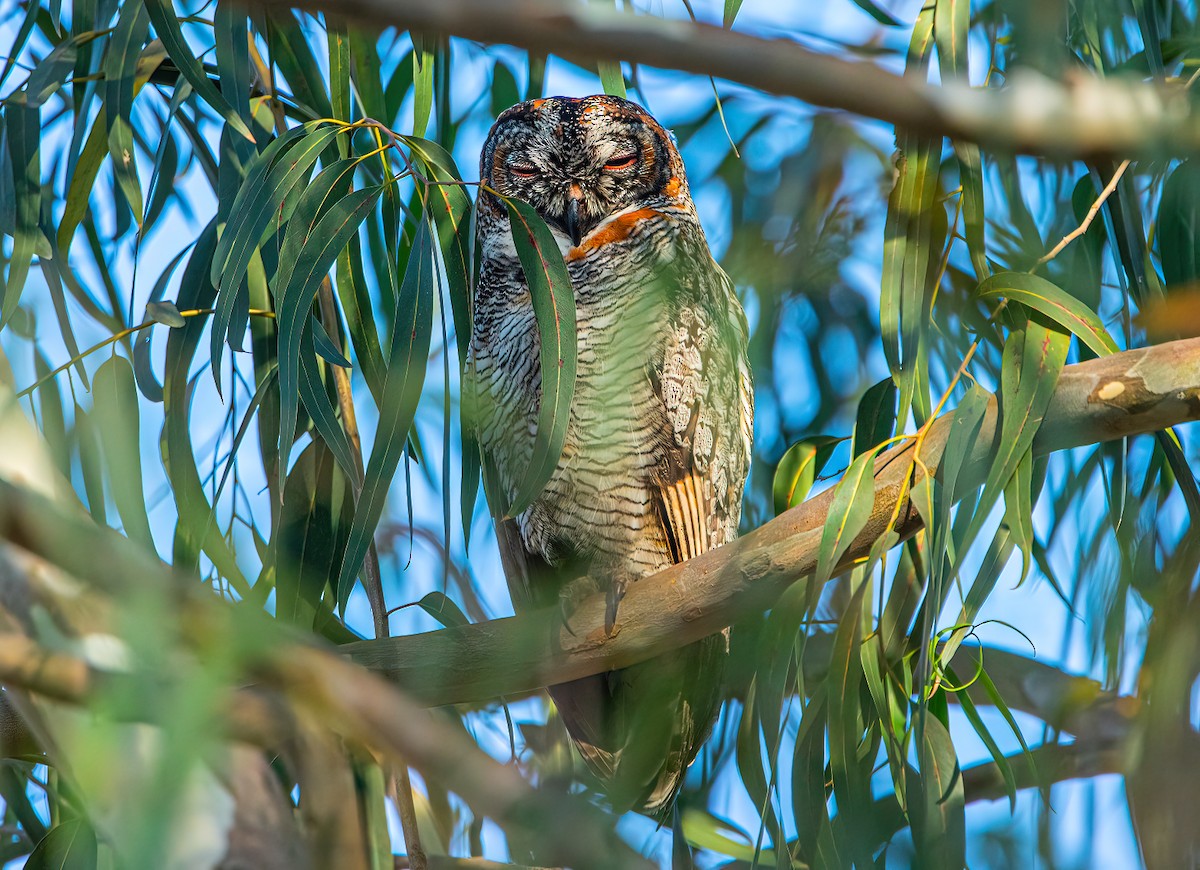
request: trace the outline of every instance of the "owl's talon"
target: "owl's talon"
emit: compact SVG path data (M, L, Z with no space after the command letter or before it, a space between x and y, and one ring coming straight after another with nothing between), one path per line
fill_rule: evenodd
M620 602L624 595L626 583L622 582L618 582L613 584L607 591L607 601L605 623L605 632L607 636L613 635L615 626L618 607Z

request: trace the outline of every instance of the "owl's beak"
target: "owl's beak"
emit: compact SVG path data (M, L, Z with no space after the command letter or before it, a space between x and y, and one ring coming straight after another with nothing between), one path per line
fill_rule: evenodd
M565 218L565 227L573 246L579 246L582 240L582 229L580 217L580 209L583 199L583 192L578 184L572 184L568 193L568 200Z

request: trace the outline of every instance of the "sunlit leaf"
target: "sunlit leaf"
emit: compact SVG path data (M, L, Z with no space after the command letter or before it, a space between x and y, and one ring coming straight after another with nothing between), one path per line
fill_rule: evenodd
M818 552L818 560L815 575L819 584L830 578L841 557L869 520L874 506L874 463L876 451L871 449L855 458L837 485L827 515Z
M422 42L414 45L414 51L412 55L412 78L414 93L412 136L417 137L425 137L433 103L434 53Z
M777 515L805 500L816 479L841 440L830 436L819 435L806 438L790 446L778 463L773 480L774 510Z
M1004 298L1021 303L1046 316L1074 335L1097 355L1102 356L1118 351L1118 347L1097 315L1081 302L1047 280L1028 273L1004 272L992 276L981 283L977 293L981 299Z

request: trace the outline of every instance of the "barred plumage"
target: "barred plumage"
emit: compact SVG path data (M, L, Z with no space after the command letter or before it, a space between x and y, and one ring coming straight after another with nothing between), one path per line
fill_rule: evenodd
M610 594L610 618L619 622L619 598L627 583L732 540L736 534L751 448L753 407L744 314L728 279L712 259L689 192L681 158L670 135L637 104L608 96L552 98L518 104L501 115L489 135L481 160L481 177L488 188L528 201L551 226L567 260L577 308L578 374L566 444L550 483L518 519L504 556L516 608L543 605L595 590L579 588L583 574ZM720 707L720 679L728 638L718 635L651 662L550 688L569 732L616 809L637 808L659 817L668 811L685 771L709 732ZM511 499L530 464L540 396L539 341L530 296L510 235L506 210L486 189L480 193L477 226L483 263L474 296L470 381L481 444L500 493Z

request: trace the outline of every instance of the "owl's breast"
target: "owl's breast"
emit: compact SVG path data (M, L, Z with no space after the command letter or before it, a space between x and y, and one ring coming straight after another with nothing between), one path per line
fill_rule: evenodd
M622 553L641 573L670 563L660 542L639 545L652 523L651 478L662 453L666 414L648 373L667 343L668 295L655 277L662 267L662 249L655 245L612 246L612 250L568 260L576 304L577 378L566 442L559 463L545 489L519 522L526 545L552 562L566 551L590 557L599 553ZM510 498L530 463L540 400L540 342L531 303L524 282L500 269L489 270L485 263L476 305L473 356L482 447L492 456Z

